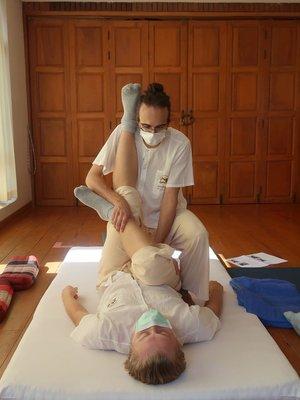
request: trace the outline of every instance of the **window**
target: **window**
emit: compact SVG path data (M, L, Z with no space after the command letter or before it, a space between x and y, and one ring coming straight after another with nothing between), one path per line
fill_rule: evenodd
M2 208L8 204L16 200L17 196L16 174L15 167L15 162L13 140L12 117L11 94L10 82L9 63L8 42L7 31L6 0L0 0L0 208Z

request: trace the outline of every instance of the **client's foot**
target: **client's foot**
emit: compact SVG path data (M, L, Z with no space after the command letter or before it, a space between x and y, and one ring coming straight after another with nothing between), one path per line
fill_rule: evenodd
M124 131L130 132L134 134L137 126L136 117L137 109L137 105L139 101L140 97L140 83L130 83L121 88L121 95L124 112L123 116L121 120L121 124Z
M82 185L74 189L74 196L78 199L84 204L92 208L97 212L101 219L106 220L104 221L109 221L114 207L113 205L87 187Z

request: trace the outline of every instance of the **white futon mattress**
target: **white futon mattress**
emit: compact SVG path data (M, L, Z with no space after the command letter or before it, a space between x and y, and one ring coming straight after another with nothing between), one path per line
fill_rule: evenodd
M95 285L99 260L101 256L101 247L73 247L68 253L60 267L57 275L39 303L31 322L0 381L0 399L57 400L124 400L155 400L191 400L278 399L300 399L300 384L298 376L272 338L256 316L247 313L237 303L236 297L229 284L230 278L213 252L210 252L211 272L211 279L221 282L225 289L221 329L212 341L184 346L187 362L187 369L178 380L165 385L149 386L136 381L127 375L123 367L125 356L112 351L90 350L80 346L69 337L74 326L65 313L61 299L61 290L68 284L78 286L82 304L91 312L95 312L99 298Z

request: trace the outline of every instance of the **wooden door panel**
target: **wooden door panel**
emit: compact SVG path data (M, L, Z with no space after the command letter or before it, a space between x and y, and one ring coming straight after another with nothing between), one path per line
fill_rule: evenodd
M36 25L35 31L36 49L36 66L49 66L64 67L64 56L63 33L62 28L59 24L58 26L48 24L44 25Z
M40 147L39 152L41 156L50 157L60 156L67 157L66 128L64 119L58 119L40 118L39 121L39 128L38 126L40 141Z
M249 202L254 198L256 189L255 186L256 167L255 162L247 161L232 161L229 166L230 170L230 177L229 196L232 200L236 199L239 203L242 198L244 202Z
M32 18L29 22L28 28L29 40L29 64L31 99L32 127L36 153L37 169L35 177L35 184L36 204L41 205L73 205L72 183L73 179L72 158L72 138L70 118L69 85L69 47L66 21L54 18Z
M295 45L297 38L297 28L295 24L292 25L276 23L271 28L271 65L276 66L291 66L295 65L296 61L296 54L297 50Z
M259 29L258 25L254 24L255 25L238 25L232 27L232 66L241 67L258 66L259 58Z
M154 41L152 44L154 49L153 67L180 67L182 62L181 55L181 32L177 24L171 25L168 23L164 23L160 24L154 23L151 27L153 30L153 35L152 37Z
M220 27L212 25L197 25L199 26L193 24L193 32L192 36L193 40L192 47L192 54L189 54L189 57L192 56L193 60L192 62L194 67L215 67L219 66L220 58L220 40L221 42L220 33ZM204 46L203 44L207 44Z
M294 145L293 141L293 137L294 123L293 118L289 117L269 117L268 135L267 150L267 154L271 156L279 155L288 156L292 156Z
M181 112L187 109L187 51L186 42L187 28L185 22L172 21L156 21L149 23L149 82L158 82L163 84L165 92L170 96L171 108L171 112L170 125L176 129L178 129L186 135L188 130L180 123Z
M270 98L269 103L271 111L280 110L293 110L295 103L295 72L272 72L270 75Z
M181 73L154 73L154 77L153 81L163 84L165 92L170 96L171 101L171 105L172 115L176 114L179 115L181 110L182 105L181 98L181 86L182 86L181 82L182 78Z
M256 152L257 134L257 122L256 118L250 117L245 117L241 118L232 118L230 126L230 156L255 156Z
M193 161L194 176L195 184L193 188L193 197L199 199L203 202L210 202L212 198L216 198L218 195L218 183L219 179L218 176L219 170L219 166L217 161Z
M102 74L90 72L91 73L77 73L77 112L81 113L100 112L100 113L104 111L104 85L103 78Z
M262 90L262 81L263 59L262 45L263 31L261 24L257 21L238 21L228 23L228 36L229 44L228 48L227 81L227 104L225 172L224 203L248 203L256 202L260 188L259 174L261 151L261 128L259 121L263 101Z
M258 101L257 96L258 90L257 86L258 84L257 73L245 73L242 72L238 73L234 73L232 77L232 86L233 84L232 93L232 111L256 111L258 108Z
M111 131L119 122L123 114L123 109L121 101L121 88L128 83L140 83L143 89L147 86L148 82L148 21L119 21L115 20L110 22L108 28L109 38L110 58L108 62L109 68L109 92L110 120L110 126L106 136L107 138Z
M226 23L215 21L189 21L189 59L188 70L189 84L188 108L193 111L194 123L189 126L189 136L192 142L195 183L191 190L191 202L195 204L200 203L219 203L221 196L221 187L224 171L223 167L225 126L225 111L226 45Z
M277 201L285 200L290 198L292 193L292 184L291 186L292 178L292 162L288 160L283 160L281 161L267 161L266 186L266 196L273 199L277 199Z
M117 26L115 22L114 35L114 63L115 67L142 67L144 58L143 51L143 38L144 34L141 23L134 24L136 23L129 22L129 24L122 26Z
M42 186L41 190L42 192L42 198L48 200L57 201L62 200L66 198L68 194L68 178L69 171L66 163L64 163L54 162L56 163L44 161L41 166Z
M76 67L95 67L103 65L103 26L75 26L75 43L76 49L75 53L76 59Z
M297 21L271 21L265 24L267 55L265 62L265 74L264 74L266 101L264 106L265 124L264 130L262 178L263 186L261 202L292 202L294 197L296 175L297 139L298 133L296 127L297 115L299 115L299 98L300 92L299 88L300 52L300 37L297 33Z
M193 94L193 98L194 108L195 112L208 111L219 111L219 98L220 94L219 81L219 73L199 73L193 75L193 85L194 89Z
M46 72L37 72L38 97L37 102L39 112L66 112L65 89L65 77L64 73Z
M109 109L108 94L109 72L108 63L109 53L107 40L108 36L107 21L91 20L86 19L78 20L74 19L69 22L69 33L71 45L70 62L71 95L73 142L73 157L74 169L73 186L84 184L86 175L91 166L93 161L103 145L109 132Z
M102 119L79 119L77 123L78 137L78 153L79 157L91 157L95 158L98 153L100 148L103 146L104 140L104 123Z
M213 156L218 157L219 144L218 141L219 140L220 122L215 118L198 118L194 124L193 134L192 139L193 146L192 147L194 156Z

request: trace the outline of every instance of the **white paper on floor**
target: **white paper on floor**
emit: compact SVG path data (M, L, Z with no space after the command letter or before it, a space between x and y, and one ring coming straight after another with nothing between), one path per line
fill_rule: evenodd
M227 259L227 261L228 261L233 264L240 267L249 267L247 268L254 267L264 267L272 264L278 264L284 262L288 261L287 260L261 252L257 253L255 253L247 255L244 255Z

